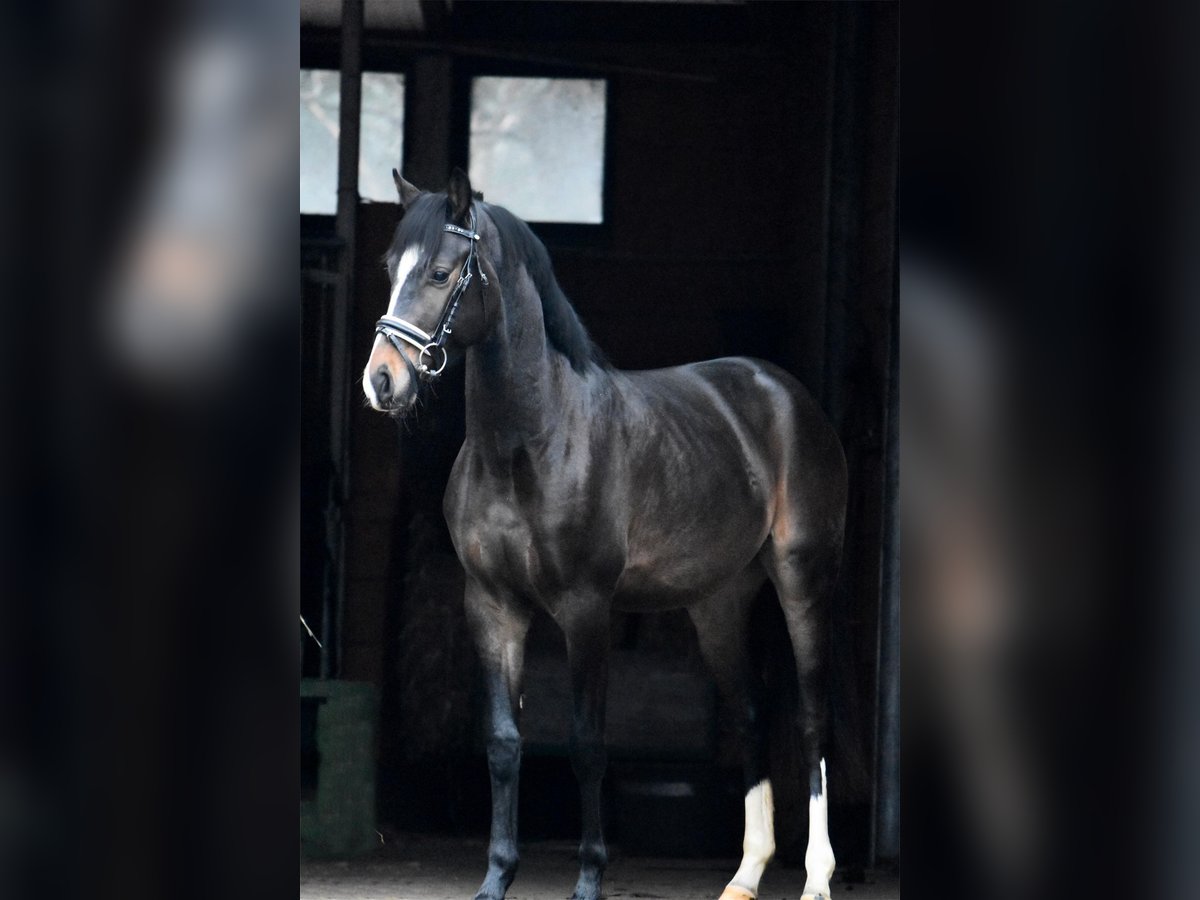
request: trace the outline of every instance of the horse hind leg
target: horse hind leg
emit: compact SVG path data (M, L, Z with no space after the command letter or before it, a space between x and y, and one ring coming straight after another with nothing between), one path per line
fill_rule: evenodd
M722 893L721 900L751 900L756 897L761 877L775 850L773 793L767 767L767 736L763 682L747 645L747 625L750 607L766 577L756 562L732 584L720 592L689 608L689 613L695 626L701 654L714 678L723 702L733 715L742 753L745 799L743 855L739 868Z
M827 668L827 624L832 591L836 581L840 555L840 534L838 541L811 541L781 545L774 539L767 544L761 557L777 592L786 623L797 667L800 704L798 720L809 792L809 837L805 856L806 882L802 900L828 900L835 860L828 833L828 795L824 754L828 725Z

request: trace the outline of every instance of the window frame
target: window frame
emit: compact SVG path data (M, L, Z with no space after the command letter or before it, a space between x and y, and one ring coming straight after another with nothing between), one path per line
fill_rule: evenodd
M404 77L404 132L401 143L403 155L408 147L408 130L411 117L412 93L409 88L411 81L411 54L386 46L381 49L369 36L364 38L363 55L363 73L397 74ZM302 28L299 69L330 69L340 72L341 64L339 37L337 30ZM331 237L335 234L336 212L331 214L313 213L300 213L302 235L317 238ZM359 193L359 205L387 202L364 198Z
M378 66L364 66L362 73L364 77L368 75L397 75L401 77L403 86L403 122L400 139L400 160L391 164L402 171L407 154L408 146L407 139L409 132L410 88L410 75L406 68L390 67L386 69ZM398 202L393 188L391 200L366 197L362 194L360 181L359 204L367 204L394 203ZM362 159L362 113L360 108L360 166Z
M554 78L593 79L605 82L605 114L601 187L602 223L527 222L546 245L570 248L607 249L612 245L613 180L616 124L619 118L619 81L602 66L548 64L523 60L505 60L486 55L469 55L446 48L451 60L451 100L448 115L448 153L451 166L469 166L469 150L472 82L475 77ZM363 71L394 73L405 75L405 134L403 147L410 147L408 128L412 120L413 91L409 89L414 50L388 40L387 35L366 35L363 41ZM320 29L301 29L300 68L340 69L340 47L336 30ZM310 234L332 234L336 215L301 214L303 232ZM437 191L445 185L437 185L428 187ZM500 202L500 198L484 198Z
M601 183L601 223L546 222L524 220L547 245L600 247L609 244L611 236L611 157L614 143L613 139L614 83L610 73L592 70L581 66L558 66L478 57L474 58L459 58L455 62L452 105L454 111L450 131L451 158L465 168L469 165L471 104L473 80L477 77L566 79L598 80L604 82L604 101L605 105ZM485 192L485 201L494 201L503 206L503 199L488 197Z
M300 211L301 221L314 223L309 226L319 230L320 226L315 223L325 220L332 221L336 219L337 187L337 157L335 153L333 178L334 176L334 212L328 213L321 213ZM301 64L299 72L319 70L339 72L338 68L325 65L305 65ZM297 160L300 164L301 145L297 143ZM340 80L339 82L339 119L340 117ZM297 210L301 206L298 197ZM340 137L337 144L340 152Z

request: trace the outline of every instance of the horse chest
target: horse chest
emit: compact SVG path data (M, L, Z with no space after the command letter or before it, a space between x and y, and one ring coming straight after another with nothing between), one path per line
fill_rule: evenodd
M548 511L506 498L495 498L481 505L470 518L457 523L456 540L464 564L471 573L485 581L500 584L526 595L545 596L560 592L587 576L587 555L583 553L582 534L578 541L564 540L563 528Z

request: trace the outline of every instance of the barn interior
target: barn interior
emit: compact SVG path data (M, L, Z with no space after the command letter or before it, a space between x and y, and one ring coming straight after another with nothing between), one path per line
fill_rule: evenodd
M441 496L464 429L461 367L449 372L417 419L401 425L364 406L359 378L389 292L382 260L399 217L389 167L424 189L442 190L453 166L467 168L487 199L526 217L549 251L559 281L598 345L619 368L654 368L731 354L776 362L802 380L836 426L846 451L850 488L844 555L830 629L833 730L830 752L830 830L843 878L899 866L897 464L897 6L889 3L492 3L439 0L301 0L301 167L320 164L307 211L302 183L302 613L314 636L302 635L302 849L311 857L369 854L395 835L484 837L490 808L476 666L462 612L462 576L441 514ZM736 746L684 612L613 615L606 812L609 842L629 856L736 857L741 846L741 777ZM523 840L575 840L579 827L578 797L567 753L569 699L563 639L548 619L535 621L527 648L520 819ZM796 703L794 670L780 612L768 589L756 608L752 642L772 690L771 765L776 794L777 859L803 866L807 799L790 712ZM511 101L523 86L543 90L540 127L520 153L487 145L522 125L486 113L487 90ZM584 127L553 115L554 86L589 106ZM592 128L586 159L573 171L554 141ZM583 198L558 208L535 205L558 191L555 179L567 179ZM505 179L504 160L533 177Z

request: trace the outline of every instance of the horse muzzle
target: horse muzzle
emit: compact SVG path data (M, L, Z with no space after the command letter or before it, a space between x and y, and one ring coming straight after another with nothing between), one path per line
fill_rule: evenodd
M408 411L415 403L417 396L417 385L408 366L392 366L385 362L381 362L364 372L364 391L371 406L377 410L394 415L400 415Z

